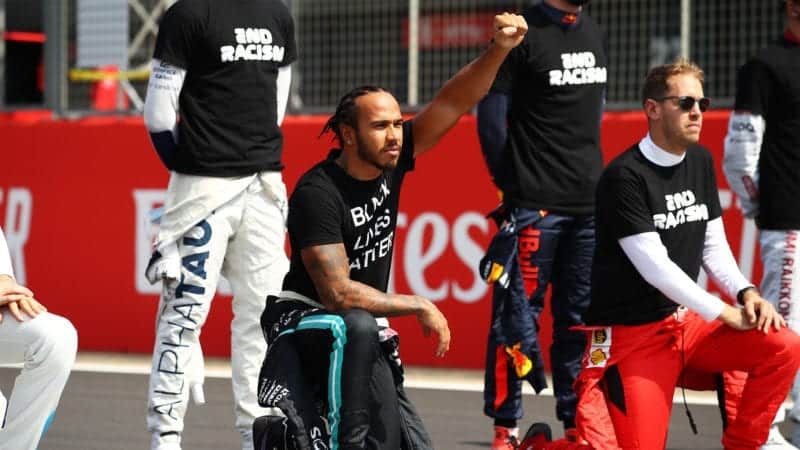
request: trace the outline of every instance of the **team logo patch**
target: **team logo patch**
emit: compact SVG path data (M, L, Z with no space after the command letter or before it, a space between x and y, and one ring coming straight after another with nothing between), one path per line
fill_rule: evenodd
M605 353L602 349L595 349L590 352L589 358L590 364L594 366L599 366L604 365L608 358Z
M611 351L610 351L612 340L611 328L608 327L591 330L591 337L590 346L587 353L585 363L585 368L605 367L611 356Z
M506 287L508 283L507 280L507 275L505 272L505 266L496 262L492 261L491 264L484 268L485 273L488 269L488 273L483 276L485 280L489 285L502 279L500 278L504 276L504 280L500 282Z
M592 341L595 344L602 344L606 342L607 336L607 335L604 329L599 330L595 330L592 335L593 336Z
M532 362L525 353L521 351L521 342L518 342L512 346L505 346L504 350L508 354L512 361L518 378L522 379L529 373L532 368Z

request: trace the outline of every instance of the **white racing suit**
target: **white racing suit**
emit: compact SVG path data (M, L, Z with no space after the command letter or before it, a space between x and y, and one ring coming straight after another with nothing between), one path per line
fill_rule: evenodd
M147 270L147 277L151 282L164 281L156 322L156 337L148 396L147 426L152 435L151 449L179 449L190 390L196 403L202 403L203 361L199 338L221 275L229 281L233 292L233 320L231 326L231 353L232 379L237 428L242 434L242 449L252 449L251 428L255 417L277 412L257 406L256 386L266 347L259 321L268 294L278 294L288 265L284 247L287 205L286 192L280 172L265 172L244 177L222 178L186 175L172 172L154 253Z
M22 369L14 383L13 389L8 401L0 391L0 450L35 450L42 436L52 421L63 390L75 360L77 348L77 332L70 321L60 316L43 311L33 319L22 313L26 320L18 322L5 306L0 308L3 317L0 323L0 364L22 364ZM4 234L0 228L0 275L14 278L10 255Z
M6 310L0 323L0 364L23 363L22 371L16 378L8 403L0 392L0 450L35 450L42 436L51 422L63 390L74 362L77 348L77 333L72 324L63 317L45 312L32 319L28 318L23 322L19 322Z
M800 334L800 230L760 230L760 237L761 255L764 271L760 289L763 297L771 302L786 321L789 328ZM800 423L800 374L799 372L792 387L791 396L794 403L790 416L794 421Z
M760 288L762 296L773 304L793 331L800 333L800 253L798 249L800 230L772 230L760 229L759 233L763 268L763 275ZM730 187L738 196L741 209L746 217L753 218L758 214L758 164L765 127L765 122L762 116L748 113L734 112L731 116L724 149L723 170ZM789 416L796 422L800 422L800 374L797 375L791 391L791 397L795 404ZM778 415L778 421L784 415L782 411Z

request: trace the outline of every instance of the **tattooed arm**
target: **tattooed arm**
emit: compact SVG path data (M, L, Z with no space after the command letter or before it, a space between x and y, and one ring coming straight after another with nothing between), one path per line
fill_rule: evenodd
M427 337L432 332L436 334L439 340L436 352L436 356L443 356L449 348L450 333L446 318L431 301L420 296L412 295L388 294L364 284L350 279L348 259L343 243L305 247L301 252L303 262L319 295L319 300L330 312L357 308L365 310L376 316L394 316L415 315Z

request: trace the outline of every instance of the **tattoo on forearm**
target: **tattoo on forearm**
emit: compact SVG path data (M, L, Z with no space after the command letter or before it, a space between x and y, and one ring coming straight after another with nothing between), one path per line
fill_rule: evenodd
M337 309L361 308L376 315L388 316L404 315L417 312L420 308L420 300L413 296L404 296L385 293L362 283L350 279L348 258L342 244L315 246L302 250L303 261L320 297L320 301L328 308Z

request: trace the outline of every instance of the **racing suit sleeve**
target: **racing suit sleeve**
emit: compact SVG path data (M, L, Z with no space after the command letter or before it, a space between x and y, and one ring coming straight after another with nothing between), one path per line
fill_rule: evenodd
M739 291L753 285L742 274L732 253L726 237L722 218L719 217L708 222L705 237L702 259L704 268L708 276L722 289L725 294L734 299Z
M772 100L776 94L773 88L775 84L774 76L770 68L757 57L742 65L737 74L736 96L727 134L724 144L723 170L730 186L739 198L744 215L751 218L758 214L758 162L765 130L765 122Z
M151 76L149 80L144 108L144 121L154 147L164 166L171 170L171 163L174 157L177 146L177 130L179 107L179 97L186 75L186 70L157 59L153 59Z
M477 126L481 150L490 173L496 185L501 170L503 157L507 136L506 114L508 109L509 98L506 94L495 92L489 92L479 103L477 107Z
M668 298L698 313L704 320L709 321L716 319L722 312L725 304L722 300L710 294L703 289L693 280L676 264L670 259L666 248L663 244L657 232L644 232L619 239L618 241L625 254L644 279Z
M752 218L758 214L758 163L765 127L765 122L762 116L748 111L734 111L729 120L728 130L724 142L723 171L730 187L739 198L742 211L745 216Z
M277 88L276 90L277 94L277 121L279 127L282 124L285 114L287 108L290 91L291 79L292 77L291 66L283 66L278 69L278 73L276 82Z

